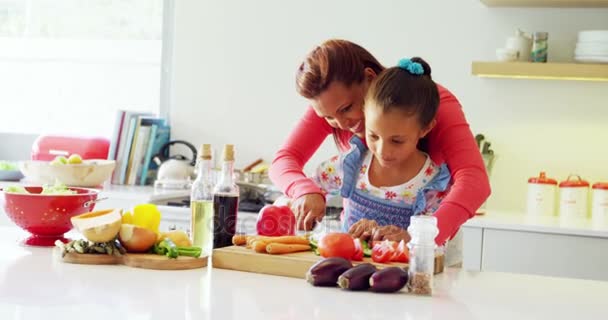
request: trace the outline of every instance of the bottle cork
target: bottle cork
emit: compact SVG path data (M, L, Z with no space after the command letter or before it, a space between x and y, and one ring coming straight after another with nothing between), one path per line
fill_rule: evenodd
M223 152L223 160L226 161L234 161L234 145L230 144L226 144L224 147Z
M200 150L200 158L204 160L211 160L212 157L211 146L210 144L202 144Z

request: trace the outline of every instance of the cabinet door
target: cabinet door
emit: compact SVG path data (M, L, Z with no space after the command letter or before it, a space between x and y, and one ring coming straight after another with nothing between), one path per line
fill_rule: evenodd
M608 256L604 253L608 251L608 239L591 237L529 232L490 229L484 228L481 266L483 271L497 271L565 277L608 281Z

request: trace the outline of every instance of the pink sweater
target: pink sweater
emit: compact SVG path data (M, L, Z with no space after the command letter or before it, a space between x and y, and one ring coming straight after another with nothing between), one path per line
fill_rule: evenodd
M435 213L438 221L439 234L436 239L436 243L442 244L456 233L461 225L474 215L476 211L490 195L490 187L488 178L482 158L459 102L453 94L438 84L440 103L437 114L437 124L427 137L426 150L436 164L446 163L453 177L453 184L449 193ZM294 199L306 194L315 193L323 194L321 188L303 173L303 167L327 137L332 134L332 127L322 118L317 116L313 109L309 107L304 115L277 153L270 169L270 176L273 182L290 197ZM347 145L352 133L344 130L337 136L342 145Z

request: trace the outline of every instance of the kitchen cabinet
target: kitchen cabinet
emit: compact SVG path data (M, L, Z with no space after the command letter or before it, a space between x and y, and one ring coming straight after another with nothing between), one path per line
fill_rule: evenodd
M463 238L463 268L468 270L505 272L608 281L608 257L604 254L608 249L608 226L593 225L590 220L579 220L566 224L560 221L558 217L542 217L536 219L514 214L497 214L479 218L474 218L462 226Z
M569 80L594 81L608 81L608 64L558 63L543 63L521 62L485 62L477 61L472 63L472 74L480 77L503 78L540 79Z
M560 7L583 8L589 8L608 7L608 0L481 0L482 3L489 7Z

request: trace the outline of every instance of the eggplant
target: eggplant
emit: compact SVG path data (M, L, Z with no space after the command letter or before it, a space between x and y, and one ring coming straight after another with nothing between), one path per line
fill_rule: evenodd
M401 268L397 267L388 267L378 271L371 275L369 280L370 290L377 292L395 292L400 290L406 285L408 278L408 273Z
M372 274L376 272L377 268L373 264L367 263L362 263L344 272L338 279L338 284L342 289L351 290L365 290L370 287L369 280Z
M338 277L346 271L353 267L351 262L349 260L339 257L330 257L319 261L312 266L311 267L306 274L306 280L314 286L336 286L337 284Z

